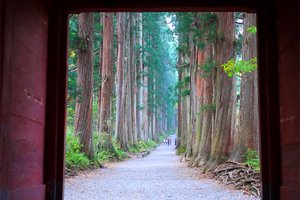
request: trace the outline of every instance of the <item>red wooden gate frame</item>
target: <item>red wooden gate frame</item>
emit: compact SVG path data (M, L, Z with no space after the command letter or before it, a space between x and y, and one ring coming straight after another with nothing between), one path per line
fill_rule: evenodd
M47 77L47 100L45 150L44 175L44 181L46 185L46 199L57 200L63 198L64 165L65 137L66 94L67 60L67 17L69 13L89 12L98 11L208 11L235 11L256 12L258 21L259 84L260 126L260 148L262 179L263 199L270 199L274 200L279 199L279 192L281 171L280 164L280 142L279 97L278 60L277 51L276 18L275 5L273 1L269 0L264 2L257 0L196 0L154 0L140 1L110 0L106 1L94 0L65 0L64 2L55 4L50 12L49 41L49 57Z

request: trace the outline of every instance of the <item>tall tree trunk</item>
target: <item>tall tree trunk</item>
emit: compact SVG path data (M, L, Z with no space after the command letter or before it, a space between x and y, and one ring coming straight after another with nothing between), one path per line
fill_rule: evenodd
M180 93L181 95L181 89L182 88L178 87L178 100L177 117L178 128L177 131L177 140L176 147L178 150L181 145L181 138L183 133L182 124L183 119L182 118L182 99ZM178 68L178 82L182 81L182 68ZM182 61L182 57L180 53L178 56L178 64L179 66L183 64Z
M212 101L213 91L212 77L213 75L214 69L207 71L198 68L196 75L196 100L197 102L196 107L196 111L198 114L196 120L196 143L195 150L197 154L195 159L192 164L192 166L203 166L208 160L210 153L211 143L212 121L212 114L214 111L214 106ZM213 55L213 51L212 44L207 43L204 49L198 49L197 54L197 58L196 62L198 66L204 66L211 59ZM207 28L208 24L207 22L202 24Z
M111 111L113 83L113 13L104 13L103 18L103 54L102 73L101 77L102 81L101 92L100 118L100 132L105 134L105 142L103 148L109 150L113 150L112 138L111 127Z
M240 105L239 118L239 124L237 132L237 136L235 138L234 149L230 159L240 162L243 161L242 155L245 154L246 150L249 149L258 151L258 138L259 134L258 115L258 102L257 79L257 71L249 73L242 74L241 81ZM244 23L244 29L243 31L244 35L242 52L243 54L243 60L249 60L257 56L257 46L256 35L247 31L248 28L252 26L256 26L256 18L255 14L245 14Z
M92 136L93 133L92 128L92 113L93 91L93 22L94 22L92 13L83 13L79 15L79 31L80 45L78 51L78 67L77 84L78 92L76 110L75 135L79 135L79 139L81 146L82 144L81 151L83 152L90 158L94 157L93 143Z
M190 88L189 103L190 107L187 111L190 119L190 124L188 124L188 128L187 133L188 133L186 150L185 157L189 158L193 156L195 156L196 152L194 148L193 150L193 145L195 144L196 128L195 124L196 120L196 104L195 106L196 100L196 84L195 80L196 76L196 70L197 68L196 63L196 59L197 49L195 44L191 42L190 42L190 46L189 48L191 53L190 54L189 60L190 64L189 66L190 68L188 76L190 80ZM193 36L193 32L190 32L190 41L191 41ZM197 28L194 25L193 28Z
M126 150L128 145L127 142L126 138L124 136L125 133L124 128L125 119L124 100L124 88L123 90L124 84L123 85L124 79L124 72L125 68L124 63L124 58L125 52L124 54L125 46L125 13L118 13L117 16L117 39L118 43L117 56L117 91L116 112L116 131L117 139L120 144L121 148Z
M135 60L136 62L135 55L135 43L136 31L134 31L136 27L135 26L135 17L136 17L135 13L130 13L130 50L129 55L131 59L130 60L131 74L130 72L131 80L131 104L132 102L131 110L132 130L132 143L134 146L137 142L137 136L136 117L136 101L137 97L136 80L136 65Z
M230 140L231 126L232 102L233 101L232 96L233 89L235 84L233 79L227 76L221 66L221 65L229 60L229 59L234 58L234 12L223 12L221 13L217 13L217 33L218 37L216 47L216 56L217 68L215 80L215 104L216 110L215 114L214 125L212 135L212 141L210 159L205 168L212 168L228 159L229 151Z
M185 155L187 154L188 150L185 148L187 148L187 141L190 134L190 128L189 130L190 122L190 99L189 95L185 95L181 97L182 103L182 112L181 116L182 128L181 139L180 144L181 142L181 148L187 150L185 153ZM183 81L185 82L185 78L189 75L189 68L187 67L183 67L183 71L182 76ZM189 86L190 84L185 83L186 85L184 89L185 90L189 90ZM188 63L185 61L188 59L184 58L184 63Z
M98 91L98 104L97 121L96 125L97 127L97 132L100 133L100 116L101 100L101 86L100 84ZM103 43L104 42L100 43L99 48L99 77L101 81L102 60L103 58L102 59L103 53ZM100 25L103 25L103 13L100 13L100 17L99 21ZM101 33L102 34L103 34L102 30Z
M148 124L148 75L149 73L148 68L146 64L144 64L143 67L143 101L143 124L142 131L143 129L144 140L147 140L148 138L149 129ZM148 54L144 53L144 57L148 56L146 55Z
M138 30L138 44L139 48L138 55L138 63L137 82L138 91L137 96L137 108L138 106L137 112L137 116L136 120L137 126L137 131L138 139L140 139L144 140L144 138L142 132L142 125L143 109L142 111L143 103L143 60L142 48L143 42L143 32L142 17L142 13L138 13L137 16Z
M132 93L132 82L133 84L132 77L133 69L132 62L132 58L131 51L132 47L131 40L131 15L130 13L126 13L126 22L127 22L125 26L126 31L125 31L126 51L126 70L127 68L126 77L126 94L127 92L126 99L126 118L125 116L127 129L128 140L131 146L133 143L133 133L134 129L133 124L133 117L132 108L133 104Z

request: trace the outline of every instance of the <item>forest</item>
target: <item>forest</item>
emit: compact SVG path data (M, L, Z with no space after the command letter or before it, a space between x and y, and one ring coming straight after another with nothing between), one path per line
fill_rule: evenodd
M170 13L150 12L106 13L87 13L73 14L69 16L67 124L66 147L66 166L67 170L102 166L103 162L111 160L122 160L130 153L142 152L157 147L168 135L177 134L176 151L189 166L199 168L202 173L210 172L224 164L245 163L259 172L259 134L257 62L256 14L225 12L186 12Z

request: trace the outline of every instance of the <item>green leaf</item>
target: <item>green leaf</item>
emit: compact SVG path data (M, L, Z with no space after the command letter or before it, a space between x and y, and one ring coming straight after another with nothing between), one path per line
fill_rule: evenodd
M257 68L257 60L255 56L254 58L253 58L249 60L239 60L237 61L233 59L228 60L227 62L221 65L223 68L225 72L230 77L234 76L232 75L236 75L240 76L240 74L246 73L250 73L255 71Z
M247 30L249 33L256 34L257 33L257 29L256 26L251 26L247 28Z

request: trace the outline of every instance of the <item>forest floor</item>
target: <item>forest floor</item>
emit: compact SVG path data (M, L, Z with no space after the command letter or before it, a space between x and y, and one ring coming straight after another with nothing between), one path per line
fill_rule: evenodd
M180 162L180 156L176 155L175 150L174 139L171 146L161 145L147 156L143 158L134 158L121 162L109 163L105 168L97 169L90 171L81 173L77 176L66 179L65 188L65 200L162 200L166 199L177 200L193 199L214 200L258 200L253 196L244 195L238 190L234 190L227 188L223 185L218 184L215 180L206 178L196 169L187 167L186 163Z

